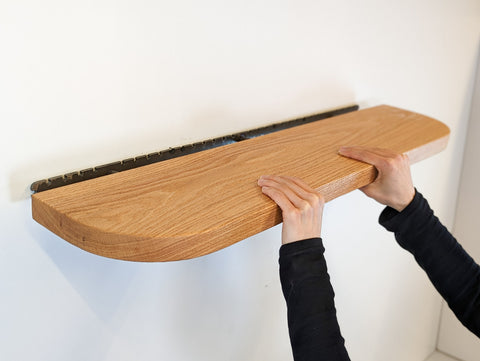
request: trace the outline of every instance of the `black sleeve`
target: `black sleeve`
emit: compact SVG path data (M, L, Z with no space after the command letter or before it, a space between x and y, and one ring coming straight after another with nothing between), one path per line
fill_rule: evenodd
M395 237L400 246L412 253L418 263L425 271L435 287L461 322L466 327L480 338L480 268L461 246L451 234L440 222L431 209L428 203L420 193L416 192L415 196L411 203L400 213L388 206L382 213L379 221L386 229L395 233Z
M344 345L344 340L341 334L336 315L336 311L334 303L334 293L327 270L326 262L323 254L325 250L321 238L315 238L283 245L280 249L280 276L283 293L287 303L289 332L292 349L295 361L340 361L350 360Z

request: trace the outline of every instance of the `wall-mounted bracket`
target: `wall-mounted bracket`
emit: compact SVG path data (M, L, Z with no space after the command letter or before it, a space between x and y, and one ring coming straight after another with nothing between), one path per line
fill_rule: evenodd
M358 105L349 106L287 121L228 135L168 149L161 151L126 159L119 161L57 176L42 180L32 183L30 188L34 192L40 192L59 187L124 171L191 154L250 139L260 136L329 118L358 110Z

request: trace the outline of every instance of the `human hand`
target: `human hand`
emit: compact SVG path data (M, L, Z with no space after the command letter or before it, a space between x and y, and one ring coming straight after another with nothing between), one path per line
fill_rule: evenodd
M313 189L302 180L298 178L282 176L262 176L258 181L258 185L262 188L262 192L269 197L279 206L282 211L283 222L282 233L282 244L285 244L306 239L320 237L321 235L321 228L323 208L325 203L322 195Z
M410 171L410 163L407 155L398 154L390 150L377 148L373 148L354 146L356 147L341 147L338 154L371 164L378 170L378 176L374 182L364 187L360 188L366 195L376 200L380 203L391 207L400 212L411 202L414 197L415 193Z

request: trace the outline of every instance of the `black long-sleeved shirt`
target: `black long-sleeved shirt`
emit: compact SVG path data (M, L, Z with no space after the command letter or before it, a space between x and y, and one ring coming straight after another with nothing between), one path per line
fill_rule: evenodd
M320 237L283 245L280 250L280 277L283 291L287 304L289 333L295 361L350 360L338 324L334 302L334 292L331 285L324 256L324 248ZM427 202L417 191L411 203L401 213L387 206L381 214L379 221L387 230L394 232L396 240L403 248L412 253L418 263L425 271L435 287L445 300L461 322L480 338L480 268L436 217Z

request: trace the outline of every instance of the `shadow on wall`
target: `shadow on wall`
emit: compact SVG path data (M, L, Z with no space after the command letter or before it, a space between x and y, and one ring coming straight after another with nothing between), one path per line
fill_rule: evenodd
M457 196L452 198L457 201L461 175L465 154L465 148L467 136L467 132L469 128L469 122L472 121L471 115L473 98L475 87L476 75L477 71L480 71L480 67L476 70L476 65L480 63L480 40L477 48L476 59L473 65L467 86L464 90L464 94L462 94L463 104L459 119L461 125L458 131L462 136L452 137L451 143L448 147L454 148L453 152L454 156L451 159L448 169L453 170L454 177L448 177L448 184L447 189L450 189L457 193ZM444 201L440 206L443 209L450 209L450 219L454 219L456 210L456 204L449 204ZM461 162L456 161L460 158Z
M278 232L271 232L269 237L263 234L238 243L224 250L202 257L190 260L164 263L142 263L114 260L87 253L56 236L31 221L28 227L31 234L65 278L101 322L119 339L123 339L128 333L129 343L152 345L164 352L175 352L176 359L193 359L197 360L228 359L234 355L234 359L248 359L252 351L244 346L254 344L266 331L261 328L252 329L251 324L271 325L271 320L261 321L271 314L264 311L272 308L271 298L283 303L277 275ZM219 334L232 343L218 345Z
M138 270L138 264L118 261L91 254L72 245L31 220L27 223L28 231L72 286L84 300L99 319L108 323L115 315L130 285L135 274Z
M264 310L273 308L268 296L271 292L265 279L272 271L277 272L277 261L272 257L265 257L266 253L273 254L269 249L273 243L278 248L278 240L269 242L262 239L260 246L258 237L253 237L216 253L189 261L179 269L175 279L185 281L182 285L174 287L171 302L176 303L170 310L170 316L167 322L171 335L171 341L182 357L180 359L204 360L221 359L247 360L251 358L252 350L244 346L256 344L262 337L264 330L260 327L252 327L252 325L271 325L270 321L265 319L269 314ZM282 300L281 295L277 289L276 298ZM222 344L217 343L221 334Z

